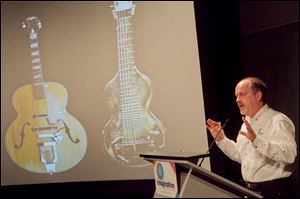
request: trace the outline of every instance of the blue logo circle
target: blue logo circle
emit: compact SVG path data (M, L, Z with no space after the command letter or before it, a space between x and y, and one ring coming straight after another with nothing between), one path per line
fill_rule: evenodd
M164 176L164 171L162 166L161 163L158 163L157 166L157 174L160 180L162 180Z

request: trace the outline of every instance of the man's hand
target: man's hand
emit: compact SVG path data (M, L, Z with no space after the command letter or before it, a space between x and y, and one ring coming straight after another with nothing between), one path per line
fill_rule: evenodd
M246 127L247 131L247 132L242 131L238 132L243 135L253 143L256 138L256 134L255 133L248 122L245 118L246 117L242 117L242 119Z
M223 130L221 130L221 124L219 123L221 122L217 122L210 119L208 119L207 122L206 126L207 128L210 132L213 137L213 138L217 140L215 141L220 141L224 139L225 135L224 131ZM220 129L221 131L219 135L218 136L217 135L219 131L220 131ZM216 139L216 136L218 137Z

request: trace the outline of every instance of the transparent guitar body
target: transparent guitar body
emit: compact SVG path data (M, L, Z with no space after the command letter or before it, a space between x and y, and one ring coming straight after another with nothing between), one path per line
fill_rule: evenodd
M124 78L117 73L113 79L109 82L107 84L105 88L105 99L112 114L102 133L103 133L105 144L105 150L114 160L127 166L143 166L150 163L142 159L144 158L139 157L139 153L150 152L155 152L164 147L164 140L165 128L156 116L150 111L150 103L152 95L151 80L146 76L140 72L138 70L134 65L127 74L127 78Z

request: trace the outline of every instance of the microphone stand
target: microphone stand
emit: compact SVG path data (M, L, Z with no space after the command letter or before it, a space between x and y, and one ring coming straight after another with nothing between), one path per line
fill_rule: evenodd
M190 168L185 179L180 191L179 198L182 198L183 194L184 191L187 184L187 182L189 178L192 171L192 168ZM220 133L226 126L230 119L228 118L221 127L214 139L210 145L206 153L206 154L209 153L209 152L211 148L215 142L217 137L218 137ZM197 166L201 167L203 161L205 157L205 155L200 162L200 157L197 163Z

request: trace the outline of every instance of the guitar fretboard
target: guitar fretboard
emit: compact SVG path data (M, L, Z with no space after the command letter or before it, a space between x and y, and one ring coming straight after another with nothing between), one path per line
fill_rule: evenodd
M44 90L46 85L45 85L43 77L41 62L40 57L39 46L38 41L38 37L37 33L31 33L30 35L29 33L30 39L30 46L31 50L32 64L33 84L33 93L34 99L44 99L45 97L45 92Z
M135 140L136 135L143 132L143 124L144 116L142 111L141 102L141 98L137 80L137 73L136 69L134 65L134 60L133 39L131 35L132 31L131 26L132 15L131 10L125 10L116 12L117 25L118 47L118 68L120 87L120 102L122 123L124 132L126 137L130 137ZM130 142L129 140L126 142Z

